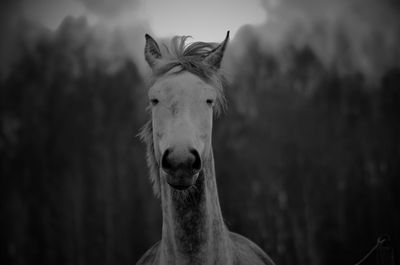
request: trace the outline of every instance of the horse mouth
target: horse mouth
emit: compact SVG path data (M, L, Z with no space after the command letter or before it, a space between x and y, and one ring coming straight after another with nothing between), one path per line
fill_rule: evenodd
M194 185L187 185L189 186L183 185L178 185L168 184L174 189L183 191L181 190L185 190L193 186Z
M170 187L176 190L182 191L187 189L195 185L199 175L199 173L192 175L184 175L184 176L177 174L179 175L176 175L166 174L166 180Z

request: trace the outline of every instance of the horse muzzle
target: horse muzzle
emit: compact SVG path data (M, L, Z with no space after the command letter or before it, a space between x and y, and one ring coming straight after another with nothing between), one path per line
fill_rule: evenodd
M166 176L167 183L173 188L179 190L184 190L194 185L198 177L202 167L201 159L199 153L194 149L188 149L187 151L177 150L172 148L168 148L163 154L161 164L162 169Z

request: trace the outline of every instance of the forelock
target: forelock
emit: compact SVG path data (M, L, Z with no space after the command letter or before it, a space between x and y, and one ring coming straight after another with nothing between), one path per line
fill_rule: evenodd
M168 44L163 43L161 46L161 51L164 62L162 65L153 72L153 82L160 77L170 73L173 74L178 74L184 72L188 72L198 77L215 88L217 93L216 115L225 110L225 100L223 92L223 89L226 84L226 78L222 70L213 67L204 63L203 60L208 55L218 46L218 43L196 42L188 44L186 43L190 36L174 36ZM176 69L176 72L171 70Z

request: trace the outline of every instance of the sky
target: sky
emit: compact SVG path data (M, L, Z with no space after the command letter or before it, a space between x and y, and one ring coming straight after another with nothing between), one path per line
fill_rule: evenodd
M158 38L164 38L176 35L190 35L196 40L217 42L224 38L229 29L233 36L241 26L248 24L258 25L266 21L266 12L259 0L221 0L217 1L209 0L200 1L196 0L37 0L33 1L23 0L23 15L52 29L56 29L65 16L69 15L76 16L86 16L91 24L102 23L109 26L127 26L139 23L146 23L150 31Z

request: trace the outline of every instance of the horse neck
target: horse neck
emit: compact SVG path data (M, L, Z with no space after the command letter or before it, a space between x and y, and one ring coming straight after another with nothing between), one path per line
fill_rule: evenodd
M210 158L205 161L204 165L204 169L200 174L196 184L196 189L186 193L178 192L172 190L165 181L161 181L161 195L163 216L162 239L162 254L167 264L206 264L218 261L219 263L228 264L229 247L228 232L224 225L218 198L213 156L211 151Z

